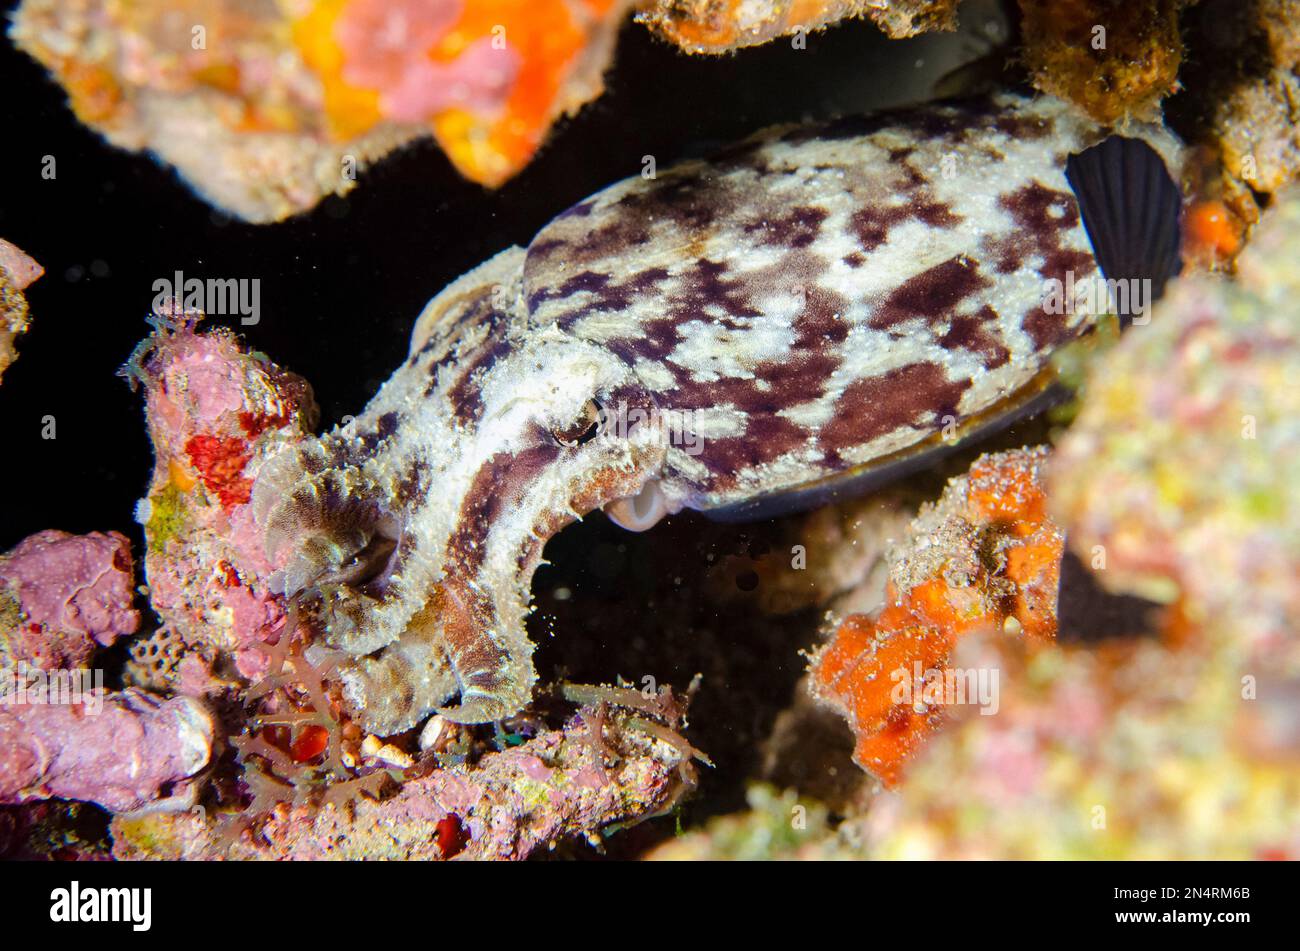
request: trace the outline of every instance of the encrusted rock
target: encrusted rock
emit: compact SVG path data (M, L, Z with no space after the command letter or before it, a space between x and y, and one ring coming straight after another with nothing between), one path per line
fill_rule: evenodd
M87 667L97 648L112 646L118 638L136 632L140 616L133 606L134 569L128 539L116 532L95 532L79 536L48 529L25 539L0 558L0 667L23 663L44 669Z
M216 729L210 714L202 704L190 698L160 699L135 690L107 694L93 690L72 698L77 702L33 702L0 704L0 803L18 803L53 797L91 801L118 812L140 809L170 794L173 786L193 776L208 764ZM29 691L29 701L37 695Z

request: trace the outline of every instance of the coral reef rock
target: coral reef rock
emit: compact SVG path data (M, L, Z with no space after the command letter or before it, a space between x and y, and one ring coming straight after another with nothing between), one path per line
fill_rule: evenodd
M1117 640L1092 648L1046 645L1030 652L1024 643L1005 639L963 645L975 649L962 662L1001 669L1005 684L997 717L971 716L933 738L910 765L902 785L876 799L867 815L841 829L841 837L856 841L865 856L884 859L1247 859L1300 857L1300 768L1293 734L1281 749L1263 749L1253 737L1265 693L1255 700L1243 690L1242 668L1230 654L1173 650L1147 640ZM1295 693L1276 712L1296 723Z
M1267 0L1246 4L1225 0L1203 0L1184 17L1187 41L1197 69L1185 72L1182 81L1188 90L1187 103L1170 114L1189 123L1191 137L1206 149L1209 167L1201 190L1224 206L1235 232L1232 251L1240 244L1240 231L1257 222L1266 200L1300 179L1300 128L1296 121L1300 90L1300 34L1295 25L1300 18L1300 3L1295 0Z
M957 0L815 0L793 3L788 0L664 0L643 0L635 17L656 33L689 53L721 53L768 42L778 37L816 31L846 18L868 17L889 37L899 39L934 30L955 29Z
M1036 88L1070 102L1099 122L1107 124L1130 118L1149 120L1158 117L1160 100L1175 91L1183 53L1179 16L1189 0L1138 0L1134 3L1104 0L1019 0L1023 41L1022 58Z
M75 535L50 529L31 536L0 557L0 666L9 667L21 663L45 670L86 667L98 648L112 646L118 638L136 633L140 614L132 607L134 574L129 541L117 532Z
M14 340L27 330L29 322L28 306L23 291L44 273L40 265L16 246L0 238L0 378L17 357L14 347Z
M219 818L197 813L158 812L113 820L114 855L121 859L231 858L246 859L521 859L538 850L552 848L563 838L582 837L596 844L612 828L670 810L696 781L689 748L637 727L640 718L618 711L600 714L588 706L565 729L544 732L522 744L488 755L477 765L453 765L406 782L397 792L381 800L357 795L349 802L337 798L320 806L282 804L249 831L233 839L223 834Z
M149 432L156 456L148 494L137 506L136 519L143 525L147 548L144 563L151 601L167 633L155 636L153 657L136 656L160 674L165 667L178 674L169 687L180 689L180 654L189 651L201 665L215 665L254 679L265 673L266 658L257 648L276 635L286 621L282 599L271 592L269 577L275 569L264 553L261 533L253 523L250 501L252 482L265 458L286 443L301 438L315 426L317 412L309 386L303 380L245 352L229 331L196 332L201 315L176 311L157 318L157 328L122 372L144 388ZM154 664L160 653L171 655L172 665ZM162 687L145 676L140 682Z
M123 149L148 149L172 165L211 203L252 222L272 221L305 211L327 195L349 192L361 167L419 136L433 134L462 175L497 186L527 164L554 120L598 95L626 3L622 0L319 0L295 4L250 4L232 0L150 0L125 5L104 0L24 0L9 35L63 84L77 117Z
M1035 448L980 457L966 476L952 481L937 504L922 508L906 544L891 553L891 569L885 607L876 618L852 614L838 626L830 643L813 658L810 690L848 718L857 737L854 761L887 783L897 782L903 765L925 738L950 718L951 705L982 702L977 692L959 698L947 696L956 643L973 633L997 631L1048 641L1056 634L1056 603L1064 536L1046 516L1041 473L1047 450ZM959 680L962 689L976 691L978 685Z
M832 836L827 807L814 801L801 800L793 791L780 792L767 784L755 784L746 791L747 811L713 819L702 829L679 837L648 852L643 858L658 861L738 861L850 859L857 856Z
M1300 387L1300 278L1294 264L1300 257L1300 195L1290 194L1270 213L1239 260L1237 280L1222 281L1209 276L1180 280L1157 306L1148 326L1137 327L1092 368L1081 414L1062 442L1050 469L1052 506L1081 559L1100 567L1095 576L1110 589L1132 592L1160 602L1177 602L1184 617L1213 636L1272 651L1292 674L1300 672L1300 508Z
M174 787L198 773L209 761L216 727L204 705L190 698L159 699L139 691L129 690L118 693L89 692L74 703L30 702L0 704L0 803L18 803L52 797L91 801L117 812L135 810L177 793Z

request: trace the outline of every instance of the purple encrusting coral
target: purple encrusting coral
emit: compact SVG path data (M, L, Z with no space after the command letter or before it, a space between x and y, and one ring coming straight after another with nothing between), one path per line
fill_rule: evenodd
M135 632L141 619L132 605L134 573L128 539L115 532L77 536L48 529L27 538L0 559L0 664L5 670L0 699L0 804L19 804L57 797L94 802L116 811L135 810L177 793L178 785L208 764L215 728L205 706L187 698L165 700L134 690L110 694L103 689L103 670L89 670L97 650Z
M79 537L58 530L48 530L29 536L0 558L0 663L7 665L25 664L47 670L86 667L98 648L112 646L118 638L136 633L140 616L133 606L133 567L129 541L117 532L93 532Z

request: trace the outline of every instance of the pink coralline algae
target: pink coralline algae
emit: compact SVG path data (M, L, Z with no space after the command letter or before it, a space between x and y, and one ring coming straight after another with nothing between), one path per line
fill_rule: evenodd
M44 273L44 269L31 257L10 242L0 239L0 270L4 271L11 283L20 290L24 290Z
M26 539L0 558L0 663L13 665L21 662L44 669L86 667L97 648L112 646L118 638L135 633L139 623L139 613L132 607L133 565L128 539L116 532L75 535L48 529Z
M144 386L149 430L155 449L155 464L149 492L136 511L146 536L145 570L153 607L163 622L165 634L195 652L185 683L170 683L171 688L205 689L198 670L232 661L236 672L248 677L262 676L266 660L254 647L276 637L286 618L281 600L270 592L267 578L274 568L265 555L247 503L253 478L265 457L283 443L300 437L315 421L315 406L306 382L242 351L230 333L196 333L197 314L177 313L167 316L133 359L126 375Z
M208 765L215 730L211 715L198 701L182 697L164 701L133 689L109 695L93 690L81 695L76 703L14 703L12 694L0 707L0 803L11 804L55 797L91 801L117 812L139 809L165 796L178 794L176 787Z
M483 111L500 108L520 67L518 52L508 49L493 49L492 37L483 37L468 44L455 61L439 63L427 54L445 33L456 24L461 4L452 0L402 0L384 3L353 3L345 7L336 24L335 35L345 55L342 78L356 87L380 90L379 105L384 114L398 121L419 122L454 106Z

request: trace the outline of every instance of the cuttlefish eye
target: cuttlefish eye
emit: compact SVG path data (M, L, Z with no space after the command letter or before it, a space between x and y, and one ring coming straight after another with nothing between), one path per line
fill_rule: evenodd
M373 597L381 596L395 567L396 556L403 530L400 520L391 516L383 516L370 520L371 513L364 513L347 543L321 541L333 546L336 568L325 571L316 579L316 584L342 585L360 594ZM353 550L349 558L346 553L349 549Z
M344 565L339 570L334 576L336 580L351 587L360 589L378 579L386 572L397 546L397 540L380 535L376 535Z
M601 405L594 399L589 399L584 405L578 417L571 423L552 431L553 436L562 446L573 447L581 445L595 438L600 429L601 413Z

